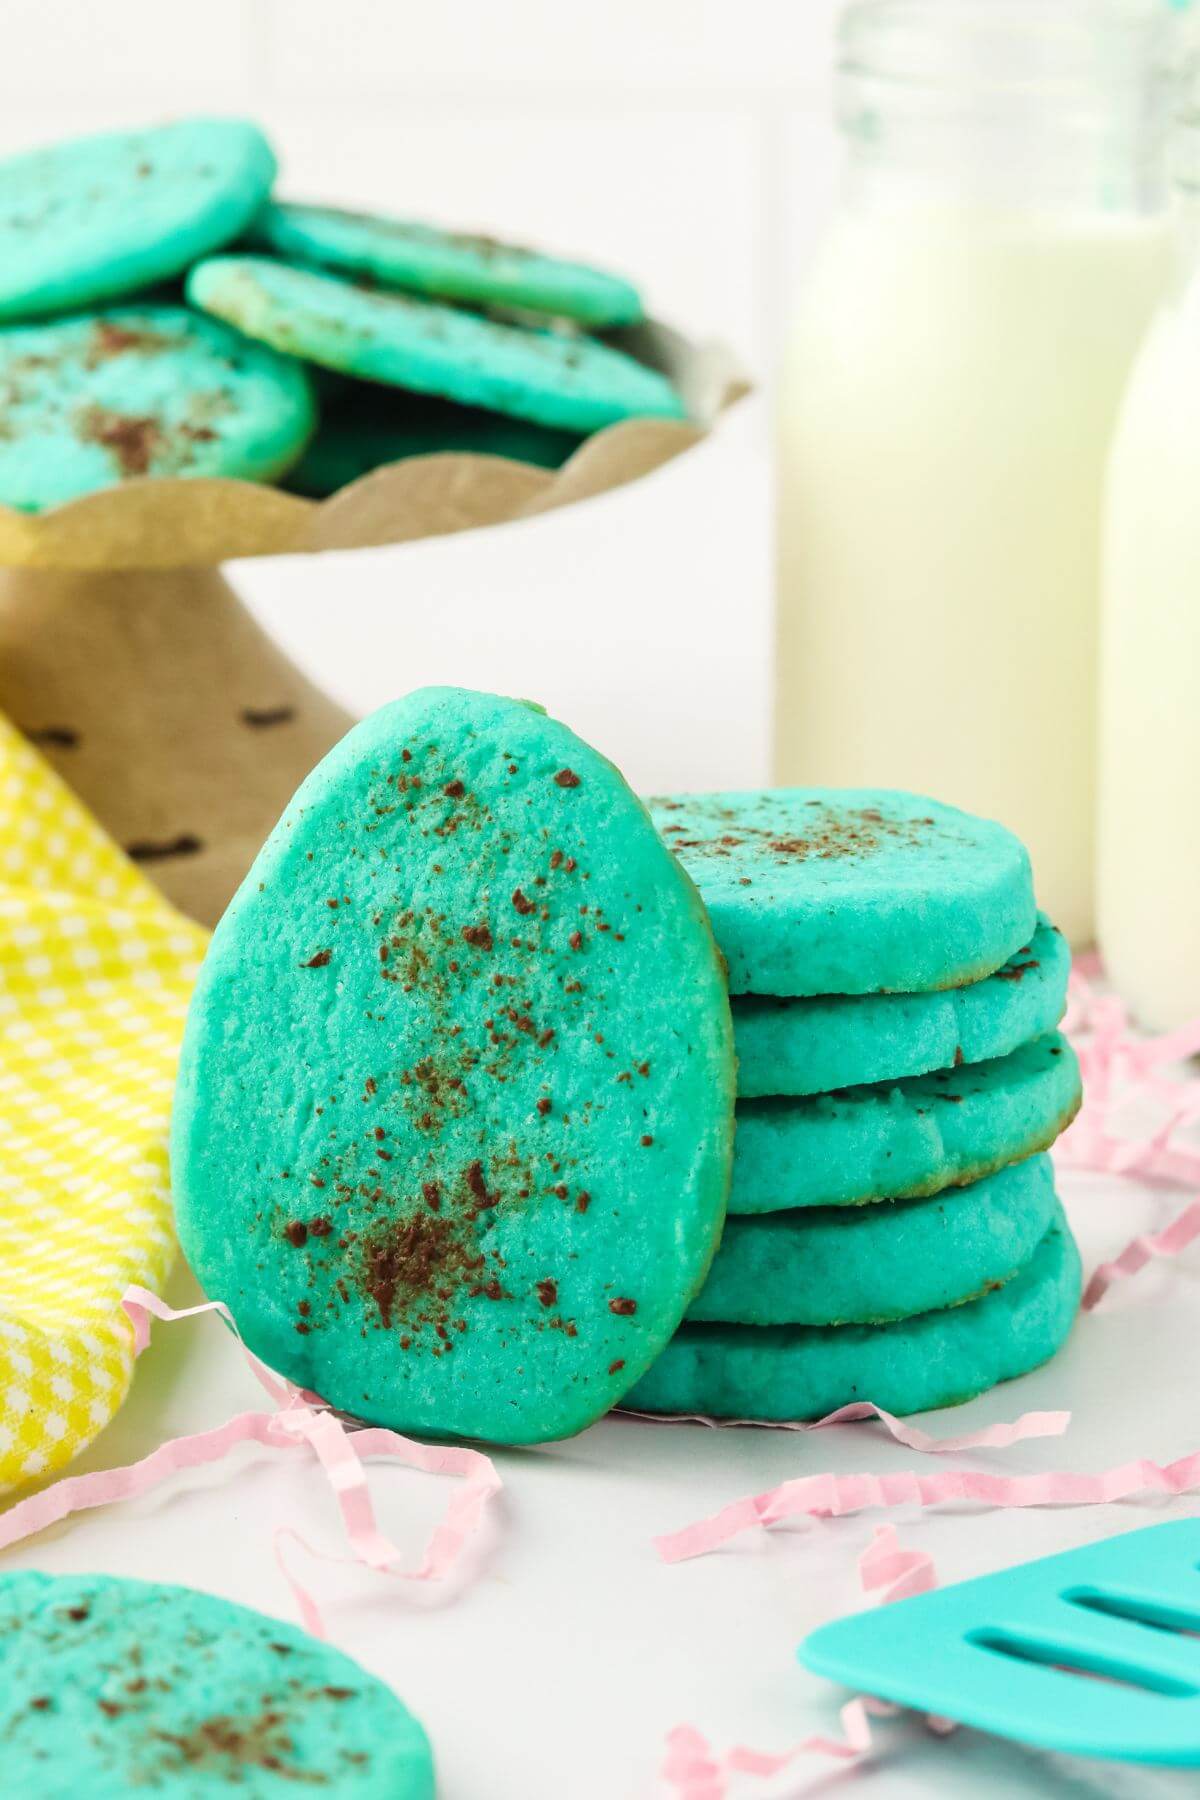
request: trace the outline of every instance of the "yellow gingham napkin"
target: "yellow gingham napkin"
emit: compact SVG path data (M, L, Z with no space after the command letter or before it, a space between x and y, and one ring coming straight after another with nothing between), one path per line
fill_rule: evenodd
M132 1333L119 1305L130 1283L159 1290L173 1258L166 1139L176 1058L190 992L207 934L177 914L132 865L20 734L0 717L0 1492L66 1464L109 1420L127 1393L133 1362Z

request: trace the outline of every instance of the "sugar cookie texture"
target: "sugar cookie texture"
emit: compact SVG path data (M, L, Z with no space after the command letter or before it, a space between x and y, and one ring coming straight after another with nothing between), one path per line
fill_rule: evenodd
M451 689L427 689L383 709L350 734L303 785L217 930L190 1010L173 1125L172 1162L180 1240L207 1293L228 1303L249 1346L270 1364L350 1413L400 1428L519 1443L578 1431L619 1399L666 1344L706 1275L723 1222L731 1162L734 1084L732 1029L718 956L700 899L615 768L563 726L529 704Z
M962 1303L1003 1283L1030 1259L1054 1219L1056 1204L1050 1158L1038 1154L970 1185L946 1188L924 1199L881 1201L864 1207L816 1207L802 1211L729 1217L710 1275L687 1316L692 1321L734 1321L750 1325L880 1323Z
M1057 1026L1065 1010L1071 956L1062 934L1041 914L1033 937L992 974L976 982L931 993L823 996L798 999L745 995L732 1001L738 1064L738 1092L745 1097L772 1094L807 1095L863 1084L894 1080L1002 1056Z
M1057 1032L1018 1047L1006 1057L892 1083L883 1083L801 1098L775 1097L739 1102L731 1213L777 1212L788 1208L858 1204L880 1199L927 1195L975 1179L1051 1145L1076 1116L1082 1093L1078 1061L1068 1042Z
M662 374L599 340L502 322L446 304L259 257L226 255L198 263L186 281L189 302L275 349L360 379L433 395L581 434L632 417L683 418L682 400Z
M1082 1280L1078 1252L1061 1210L1033 1256L1012 1280L972 1303L922 1314L890 1325L817 1328L687 1324L626 1400L630 1408L655 1412L773 1420L816 1418L855 1400L869 1400L893 1413L904 1414L962 1403L1002 1381L1027 1373L1053 1356L1066 1340L1078 1308Z
M506 307L572 319L592 330L634 324L644 316L640 296L630 282L595 268L482 236L440 229L423 222L320 206L273 202L255 219L253 242L279 257L301 263L311 263L387 286L472 305Z
M303 365L242 337L224 325L176 306L118 307L38 324L0 328L0 503L33 513L134 477L229 477L265 481L281 476L298 459L316 425L316 405Z
M647 319L638 288L621 276L583 262L419 220L272 199L276 157L262 130L247 120L198 117L144 129L94 134L0 159L0 506L34 513L134 478L193 475L284 485L294 494L322 500L368 473L403 460L451 452L502 456L536 469L558 469L590 434L631 419L686 420L684 398L659 365L676 353ZM178 302L183 292L194 310L176 317L177 354L149 356L156 331L107 312L113 306L139 313ZM478 469L416 476L406 503L427 510L426 478L442 493L468 478L480 497L495 491L494 472ZM202 351L224 338L241 347L236 366L255 375L214 386ZM521 483L503 485L508 511L519 509ZM658 433L648 453L661 459L671 445ZM59 320L66 335L28 335Z
M270 1800L312 1790L359 1800L433 1800L433 1761L425 1732L392 1691L341 1652L278 1620L195 1590L99 1575L50 1576L23 1571L0 1576L0 1758L5 1792L52 1800L119 1800L144 1792L192 1800L229 1793Z
M236 238L265 201L276 173L275 158L262 132L249 121L199 118L131 132L108 133L71 140L0 161L0 320L28 319L90 306L180 276L192 262Z
M998 968L1033 935L1036 913L1028 853L1007 829L923 797L886 790L812 789L671 796L648 802L656 823L704 895L719 946L728 960L730 992L793 996L935 991L979 979Z
M709 1278L668 1349L627 1398L635 1409L772 1420L805 1419L864 1398L900 1413L958 1402L1043 1361L1065 1340L1079 1300L1079 1262L1044 1153L1072 1120L1081 1100L1080 1066L1055 1026L1064 1012L1070 955L1051 922L1038 914L1026 850L1006 829L919 796L872 790L794 789L667 797L649 803L664 838L697 882L728 965L739 1067L735 1160L725 1235Z

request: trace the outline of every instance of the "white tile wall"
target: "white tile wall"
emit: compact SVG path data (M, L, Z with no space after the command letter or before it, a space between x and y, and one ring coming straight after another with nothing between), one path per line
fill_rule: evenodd
M185 20L181 9L163 0L0 0L0 96L35 111L44 104L57 114L64 102L80 101L90 110L126 95L138 96L151 113L163 107L162 95L178 95L193 100L208 95L214 104L246 89L250 82L256 0L207 0Z
M822 90L826 80L825 38L831 8L826 0L605 0L599 5L564 5L561 0L518 0L517 4L396 5L385 9L372 0L267 0L272 63L282 85L301 92L328 91L330 84L357 95L364 89L362 45L371 43L370 78L385 87L449 83L556 90L586 86L620 92L650 88L681 92L754 87L781 93Z
M836 156L828 115L832 25L840 0L449 0L212 0L187 8L161 0L0 0L0 153L75 132L196 111L250 111L275 139L289 193L404 210L576 252L634 275L657 312L696 336L722 336L767 385L789 299L827 212ZM709 457L578 515L457 542L309 566L244 567L238 579L292 648L361 708L430 675L537 691L594 731L645 785L757 780L765 771L770 640L769 407L761 404ZM606 651L586 657L563 619L608 613ZM354 616L350 633L329 628L329 585ZM465 594L461 629L450 639L438 621Z

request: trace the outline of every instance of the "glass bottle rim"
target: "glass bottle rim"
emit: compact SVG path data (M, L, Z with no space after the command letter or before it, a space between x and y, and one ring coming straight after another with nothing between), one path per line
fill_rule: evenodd
M851 0L840 15L837 38L837 68L840 79L881 83L909 104L951 95L990 107L1027 103L1098 112L1126 100L1140 106L1149 84L1173 66L1180 15L1160 0L994 0Z

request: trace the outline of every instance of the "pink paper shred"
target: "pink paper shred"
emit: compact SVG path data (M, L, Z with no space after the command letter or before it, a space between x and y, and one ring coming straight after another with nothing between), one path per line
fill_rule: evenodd
M828 1472L790 1479L764 1492L735 1501L710 1517L654 1540L661 1559L673 1563L710 1553L745 1531L801 1515L817 1518L848 1516L862 1511L908 1505L922 1509L957 1503L1004 1508L1103 1505L1153 1492L1176 1497L1200 1489L1200 1450L1165 1465L1141 1458L1099 1473L1055 1472L1007 1477L985 1471L953 1469L927 1476L911 1471L840 1476Z
M316 1457L336 1498L350 1555L341 1558L317 1551L289 1527L278 1527L274 1535L277 1561L292 1590L305 1627L318 1637L327 1635L318 1606L284 1561L283 1546L288 1540L326 1561L358 1564L399 1579L423 1582L448 1578L502 1484L491 1458L471 1448L422 1444L382 1428L348 1428L314 1396L279 1378L247 1351L249 1365L277 1408L274 1412L241 1413L217 1428L169 1441L134 1465L62 1479L0 1515L0 1549L7 1548L76 1513L145 1494L176 1473L222 1461L237 1446L251 1441L273 1449L308 1451ZM455 1476L461 1483L415 1566L404 1567L402 1552L378 1528L364 1462L389 1459L428 1474ZM232 1325L228 1311L219 1301L184 1310L173 1309L147 1290L131 1287L122 1299L139 1356L149 1342L151 1316L169 1322L217 1311Z
M894 1717L901 1708L869 1696L857 1696L844 1705L839 1713L843 1735L840 1739L816 1733L781 1753L762 1752L739 1744L720 1758L696 1726L681 1725L668 1734L662 1771L663 1781L673 1788L678 1800L726 1800L729 1778L741 1774L771 1778L805 1755L815 1755L845 1762L859 1761L873 1746L870 1718ZM894 1525L878 1526L857 1567L864 1592L877 1595L880 1605L936 1588L938 1578L930 1555L901 1547ZM931 1717L925 1723L940 1736L955 1728L951 1722Z
M1200 1078L1194 1074L1170 1075L1163 1071L1200 1053L1200 1020L1158 1037L1135 1036L1124 1006L1116 996L1100 993L1078 967L1072 973L1065 1027L1079 1056L1084 1084L1084 1102L1077 1120L1055 1147L1055 1159L1063 1168L1080 1168L1184 1185L1200 1185L1200 1148L1178 1140L1181 1131L1200 1117ZM1138 1137L1121 1134L1114 1129L1122 1112L1134 1108L1158 1114L1158 1124Z
M839 1738L818 1734L802 1740L783 1753L770 1753L736 1745L722 1757L715 1753L706 1737L695 1726L680 1725L668 1733L661 1777L680 1800L726 1800L729 1776L743 1774L770 1778L803 1756L813 1754L849 1763L856 1762L868 1753L872 1745L871 1718L895 1717L900 1709L888 1703L858 1695L839 1710L843 1736Z
M934 1589L938 1585L935 1564L929 1553L906 1549L901 1546L894 1525L888 1524L876 1528L868 1547L860 1556L858 1566L860 1580L865 1592L878 1594L880 1604L886 1604Z
M1084 1293L1082 1303L1084 1310L1092 1310L1115 1282L1138 1273L1153 1260L1171 1258L1181 1253L1200 1235L1200 1199L1191 1202L1161 1232L1136 1236L1116 1258L1099 1265L1092 1275Z
M1069 1412L1030 1412L1011 1422L998 1424L958 1436L939 1439L910 1425L871 1402L852 1402L815 1421L763 1421L751 1419L719 1420L703 1414L653 1415L625 1409L622 1416L657 1424L694 1423L712 1429L758 1428L807 1433L835 1425L878 1420L895 1441L924 1454L949 1454L968 1449L1003 1448L1027 1439L1062 1435L1071 1421Z
M1115 996L1100 994L1078 964L1072 975L1066 1028L1072 1033L1084 1077L1084 1103L1077 1121L1056 1147L1055 1156L1062 1167L1088 1169L1176 1185L1200 1185L1200 1148L1180 1140L1180 1133L1200 1118L1200 1078L1193 1073L1171 1076L1162 1071L1200 1053L1200 1019L1158 1037L1135 1037L1123 1005ZM1083 1295L1084 1310L1095 1308L1114 1283L1137 1274L1152 1261L1176 1257L1200 1236L1200 1198L1195 1198L1160 1232L1136 1236L1118 1255L1095 1270ZM1119 1134L1112 1128L1119 1112L1134 1107L1158 1116L1158 1124L1138 1138Z

